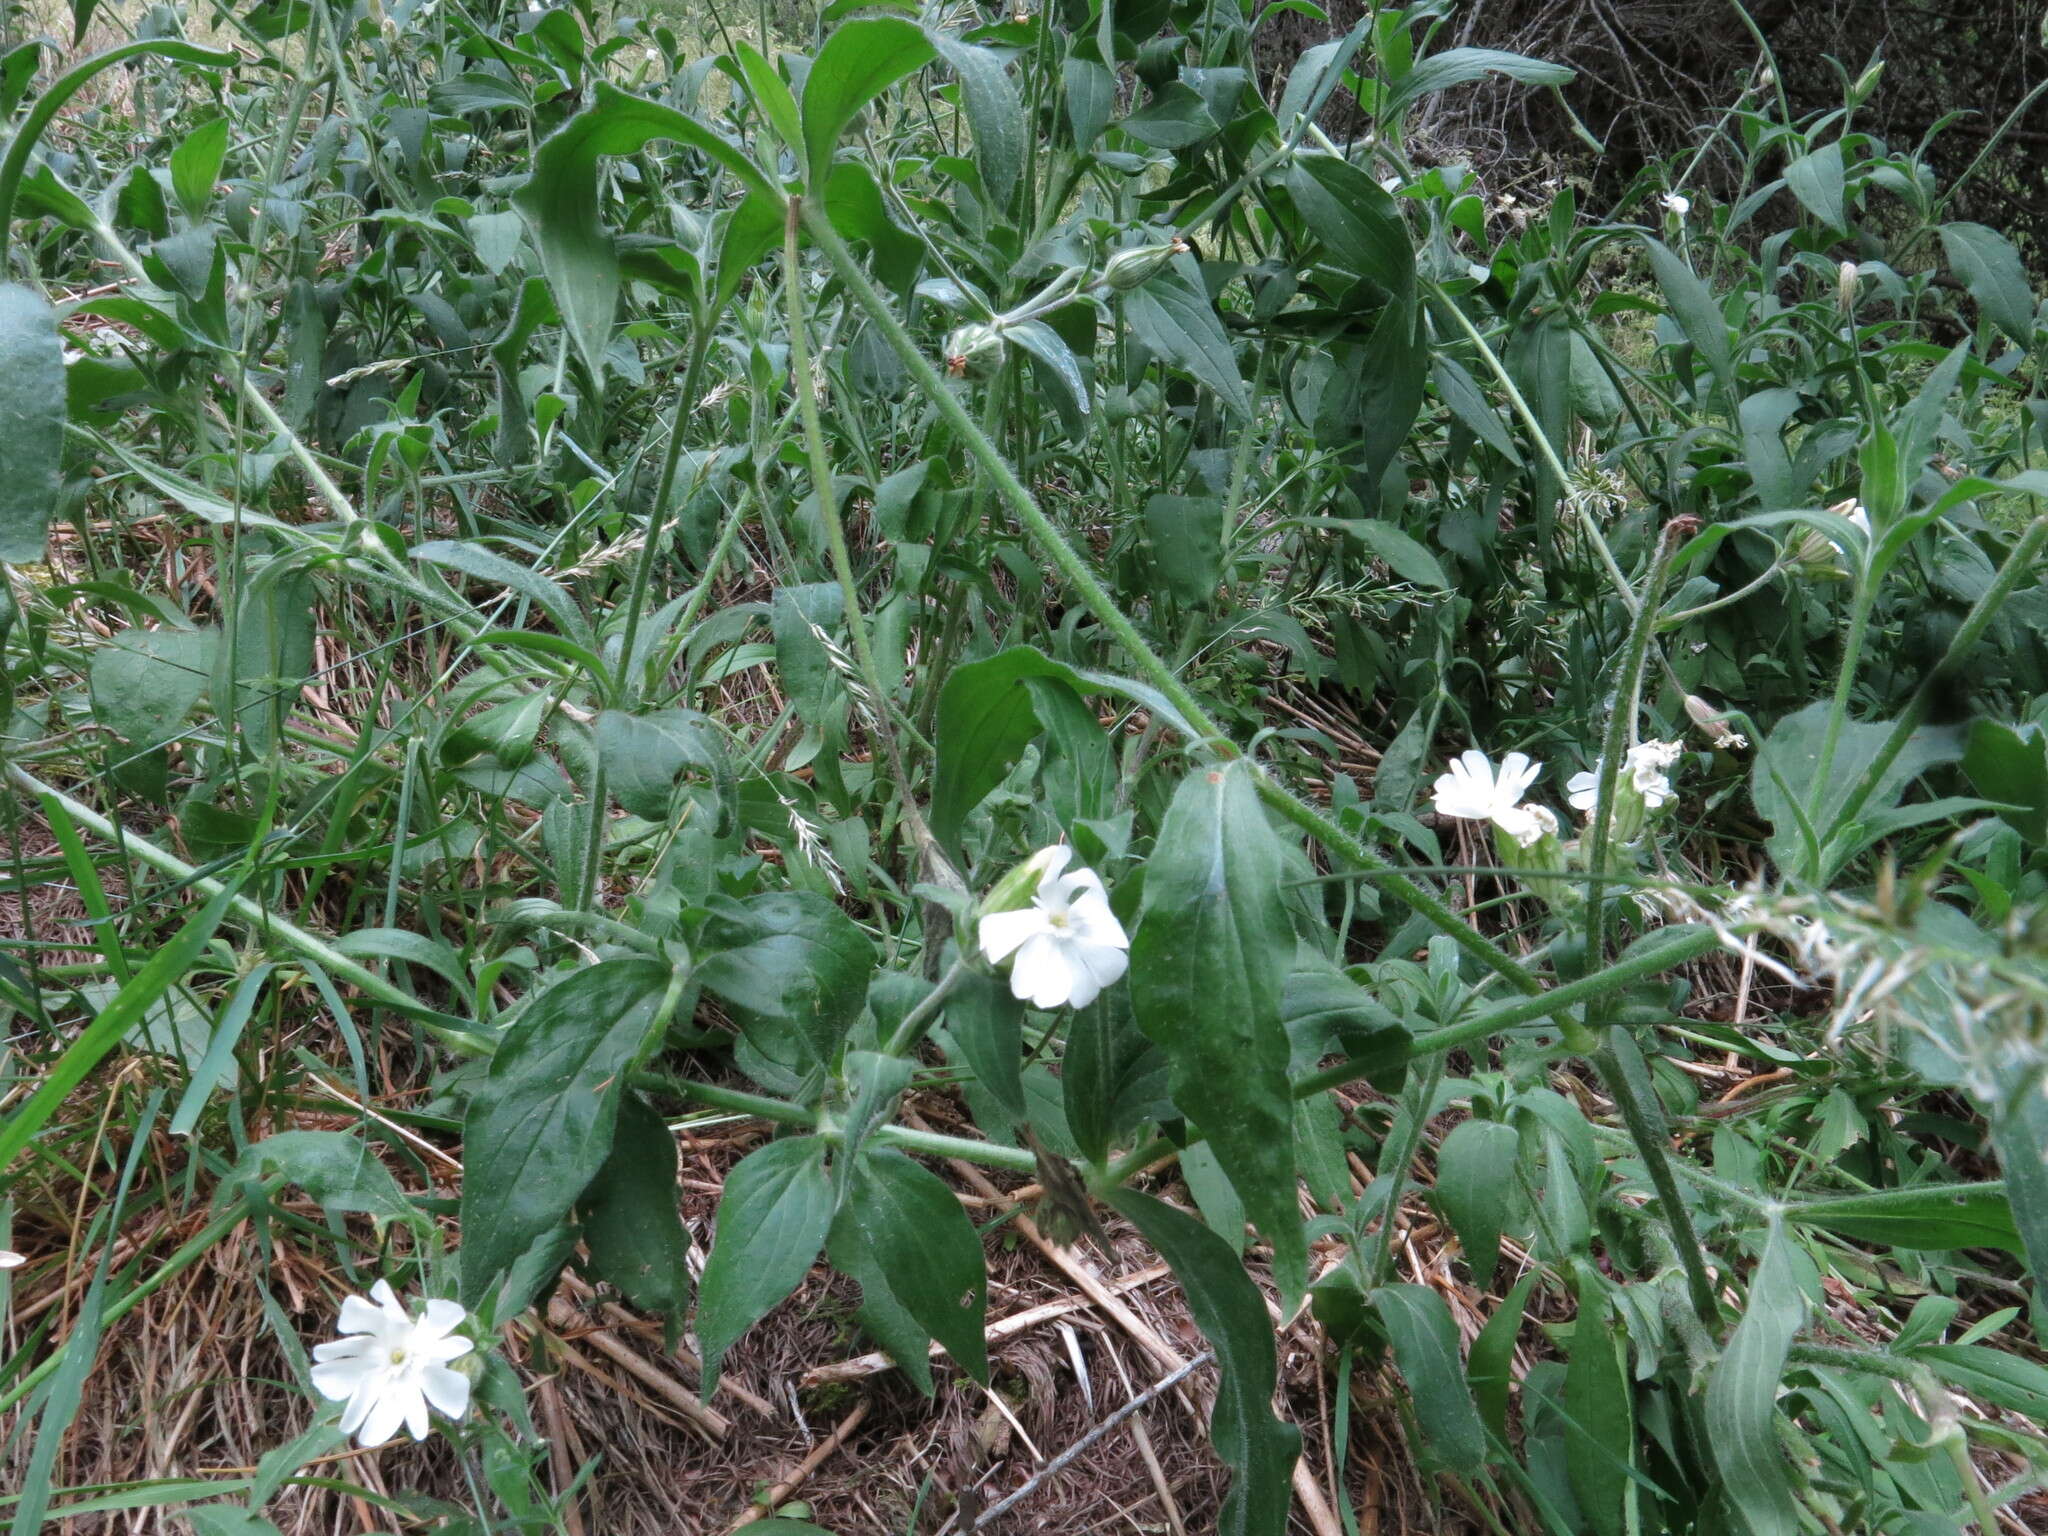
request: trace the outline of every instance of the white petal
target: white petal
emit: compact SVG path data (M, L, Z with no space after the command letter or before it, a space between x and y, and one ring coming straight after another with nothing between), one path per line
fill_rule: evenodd
M1599 778L1596 772L1586 771L1575 774L1567 783L1568 801L1574 809L1589 812L1596 808Z
M1049 932L1032 935L1017 951L1013 965L1011 981L1013 995L1044 1011L1064 1005L1071 994L1073 977L1065 947Z
M364 1394L357 1400L369 1403L356 1438L358 1444L366 1448L382 1445L392 1439L406 1419L406 1392L392 1384L387 1383L380 1389Z
M1469 748L1453 763L1451 771L1455 774L1461 771L1473 778L1482 780L1490 787L1494 778L1494 771L1490 760L1484 752L1475 748Z
M27 1262L26 1257L19 1253L7 1250L0 1250L0 1269L9 1269L22 1266Z
M467 1313L459 1304L451 1300L437 1298L426 1301L422 1317L415 1326L415 1342L419 1342L422 1337L434 1338L451 1333L465 1321Z
M1071 858L1072 850L1067 844L1055 844L1038 850L1027 862L1027 868L1039 873L1039 888L1041 892L1057 880Z
M1524 847L1532 845L1541 835L1540 825L1528 806L1503 806L1495 809L1492 819L1495 825Z
M431 1427L430 1409L420 1382L410 1376L404 1383L402 1399L407 1429L415 1441L421 1441L428 1437Z
M440 1365L428 1365L421 1374L421 1386L427 1401L451 1421L459 1420L466 1414L470 1397L470 1382L466 1376Z
M1035 907L988 914L982 917L978 927L979 946L985 958L992 964L1000 963L1033 936L1045 934L1049 928L1044 912Z
M376 1371L375 1363L366 1359L342 1359L315 1364L310 1373L311 1383L322 1397L335 1401L342 1401L353 1397L359 1389Z
M1503 760L1495 785L1495 792L1499 800L1509 805L1516 805L1541 772L1542 764L1533 761L1521 752L1510 752Z
M345 1297L341 1305L337 1331L346 1334L383 1336L390 1322L389 1316L378 1304L359 1296ZM383 1286L385 1282L379 1281L378 1285Z
M346 1436L355 1434L362 1425L377 1400L377 1393L370 1385L366 1384L350 1397L340 1422L341 1431Z
M1129 940L1127 934L1103 895L1097 892L1083 895L1071 908L1071 918L1090 943L1111 945L1120 948L1128 948Z
M415 1343L414 1350L421 1357L427 1360L444 1363L464 1356L475 1348L472 1340L459 1336L447 1336L442 1338L420 1340Z
M1128 955L1124 947L1090 943L1077 946L1074 953L1079 969L1085 973L1098 992L1114 983L1123 976L1128 967ZM1075 1006L1084 1006L1078 1000Z

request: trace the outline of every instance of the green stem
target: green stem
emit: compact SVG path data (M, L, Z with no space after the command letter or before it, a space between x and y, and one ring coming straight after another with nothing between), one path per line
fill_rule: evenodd
M748 1092L654 1074L634 1074L635 1084L675 1094L710 1107L775 1123L817 1131L817 1113L790 1102ZM864 1138L870 1144L890 1146L931 1156L954 1157L1003 1170L1028 1173L1036 1170L1036 1157L1029 1149L1010 1148L976 1140L892 1125L879 1128Z
M1813 790L1808 803L1808 818L1818 826L1821 808L1826 796L1842 730L1848 715L1851 694L1876 594L1876 584L1866 564L1858 577L1857 588L1852 600L1851 618L1813 779Z
M1615 807L1615 788L1621 771L1626 742L1634 741L1642 676L1656 627L1656 617L1679 537L1675 523L1660 538L1641 601L1633 610L1633 620L1616 683L1616 698L1604 734L1594 818L1587 838L1588 956L1594 963L1605 959L1608 916L1603 890Z
M1444 1056L1433 1056L1424 1074L1414 1082L1408 1110L1409 1120L1398 1148L1380 1161L1379 1178L1390 1181L1364 1268L1368 1289L1385 1282L1391 1258L1393 1229L1412 1163L1423 1139L1432 1104L1443 1070Z
M1438 283L1424 279L1422 285L1477 349L1534 442L1547 467L1557 481L1561 495L1570 477L1553 444L1503 362L1472 321ZM1632 615L1637 609L1637 599L1595 520L1582 514L1578 520L1616 592Z
M947 996L972 969L972 965L964 949L946 973L934 984L929 992L909 1011L884 1046L884 1052L891 1057L902 1057L914 1048L936 1019Z
M1691 1302L1702 1324L1711 1330L1719 1328L1720 1316L1715 1291L1689 1210L1683 1201L1671 1163L1661 1108L1636 1043L1623 1029L1613 1028L1593 1058L1656 1191L1680 1261L1686 1275Z
M893 690L885 684L874 656L837 499L817 399L820 383L812 366L797 239L809 207L801 197L792 197L788 205L783 254L785 298L789 316L792 369L811 467L813 491L824 528L856 662L872 698L870 725L880 742L891 775L899 791L903 818L928 876L964 891L966 885L932 834L917 803L891 715ZM826 223L820 210L817 222Z

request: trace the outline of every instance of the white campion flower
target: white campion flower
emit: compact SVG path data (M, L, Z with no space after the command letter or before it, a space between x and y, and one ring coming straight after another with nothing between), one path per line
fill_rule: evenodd
M430 1406L452 1420L462 1419L470 1403L470 1381L448 1364L473 1350L473 1342L454 1333L467 1317L461 1305L445 1299L430 1299L417 1320L402 1307L387 1281L379 1280L372 1286L370 1300L354 1295L343 1300L337 1330L346 1337L316 1346L311 1380L323 1397L348 1403L341 1421L342 1433L356 1436L359 1445L369 1449L392 1439L402 1424L416 1441L427 1438Z
M978 946L992 966L1010 960L1012 995L1042 1010L1065 1006L1084 1007L1124 974L1128 964L1129 937L1111 909L1100 876L1086 867L1063 874L1072 852L1068 847L1059 844L1036 853L1024 868L1038 878L1028 906L984 913L978 924Z
M1666 212L1682 219L1688 214L1692 205L1691 200L1682 194L1675 192L1667 192L1662 195L1660 201Z
M1646 742L1630 749L1624 760L1624 776L1640 797L1646 810L1655 810L1677 798L1666 772L1682 754L1682 745L1675 742ZM1576 774L1567 783L1568 802L1576 810L1591 813L1597 806L1599 774L1597 769Z
M1510 752L1504 757L1497 773L1486 754L1475 748L1464 751L1433 784L1434 807L1438 814L1453 818L1489 821L1520 842L1533 842L1542 832L1531 807L1521 804L1523 795L1541 772L1541 765L1520 752Z
M1547 838L1555 839L1561 836L1561 825L1557 817L1548 807L1538 804L1529 804L1519 808L1526 815L1527 825L1510 831L1515 843L1524 850L1533 850Z

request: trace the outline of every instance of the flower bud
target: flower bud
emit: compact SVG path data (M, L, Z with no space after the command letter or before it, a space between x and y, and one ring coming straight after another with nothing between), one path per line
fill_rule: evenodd
M1781 559L1788 568L1810 579L1832 581L1849 579L1849 574L1844 565L1841 552L1833 542L1816 529L1800 528L1788 535L1781 549Z
M1853 312L1857 295L1859 275L1857 264L1850 261L1843 261L1838 268L1838 309L1845 318Z
M1851 87L1849 93L1849 103L1852 107L1861 105L1875 89L1885 69L1885 61L1880 59L1873 63L1862 73Z
M1184 240L1176 238L1168 242L1131 247L1113 252L1106 260L1099 280L1102 285L1119 292L1134 290L1166 267L1174 255L1185 252L1190 248Z
M1748 747L1747 739L1728 724L1723 712L1717 709L1700 696L1689 694L1684 696L1684 708L1695 725L1719 750L1735 750Z
M1063 868L1067 860L1067 850L1060 844L1038 850L1027 860L1008 871L992 886L979 905L978 915L1021 909L1032 904L1048 871Z
M945 357L948 373L954 377L962 377L970 372L983 373L991 370L1002 361L1005 345L1001 332L996 326L984 323L971 323L957 328L946 338Z

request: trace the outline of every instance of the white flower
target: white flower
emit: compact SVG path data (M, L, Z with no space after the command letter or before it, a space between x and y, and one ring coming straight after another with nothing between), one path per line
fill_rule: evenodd
M992 965L1010 958L1012 995L1040 1009L1087 1005L1126 972L1129 938L1111 909L1099 874L1084 868L1062 874L1072 852L1062 844L1039 851L1026 866L1039 876L1030 906L984 914L978 925L979 948Z
M1485 752L1468 748L1433 785L1434 806L1438 814L1455 818L1491 821L1519 842L1539 836L1531 808L1521 805L1522 796L1540 773L1542 766L1518 751L1507 753L1497 774Z
M1682 745L1674 742L1646 742L1630 749L1624 760L1624 773L1647 809L1655 810L1676 798L1665 772L1682 754ZM1568 802L1575 810L1590 813L1597 807L1599 773L1598 768L1573 775L1567 784Z
M1660 199L1663 207L1666 211L1682 219L1690 212L1691 200L1682 194L1675 192L1666 192Z
M1855 502L1844 515L1846 519L1867 537L1871 534L1871 527L1866 508L1859 502Z
M399 1303L387 1282L381 1279L372 1286L371 1299L352 1296L343 1300L337 1329L346 1337L315 1347L312 1384L327 1399L347 1402L340 1427L367 1449L391 1440L402 1424L417 1441L428 1435L430 1405L452 1420L461 1419L469 1406L469 1380L447 1364L473 1350L473 1342L454 1334L467 1315L455 1301L427 1300L422 1317L414 1320Z
M1548 807L1538 804L1529 804L1519 808L1522 816L1526 818L1526 826L1510 829L1510 834L1518 846L1524 849L1533 849L1545 839L1559 837L1562 829L1558 819Z
M0 1250L0 1269L11 1269L24 1265L27 1261L25 1256L16 1252L5 1250Z

